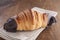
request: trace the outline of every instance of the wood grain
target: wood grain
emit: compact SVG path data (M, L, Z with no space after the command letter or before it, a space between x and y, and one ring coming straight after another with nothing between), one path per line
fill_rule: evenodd
M59 28L60 24L60 13L59 15L60 11L60 0L23 0L25 1L21 0L14 0L8 4L3 4L1 5L0 3L0 20L1 18L0 23L1 27L5 21L10 17L22 11L23 10L32 8L36 6L37 7L44 8L45 9L52 10L58 12L58 14L56 18L57 19L57 23L56 24L51 26L51 27L46 28L38 37L36 40L60 40L60 26ZM0 38L0 40L4 40L2 39ZM3 21L3 22L2 23L2 21Z

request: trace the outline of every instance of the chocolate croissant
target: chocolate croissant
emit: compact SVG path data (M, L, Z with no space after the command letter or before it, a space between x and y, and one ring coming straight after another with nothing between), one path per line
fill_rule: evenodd
M9 18L5 24L4 25L4 29L7 31L11 32L15 32L19 30L22 31L23 30L25 31L29 30L33 30L38 29L42 27L46 27L48 22L48 15L45 13L41 13L30 9L26 9L28 10L25 10L16 15L15 16L17 17Z

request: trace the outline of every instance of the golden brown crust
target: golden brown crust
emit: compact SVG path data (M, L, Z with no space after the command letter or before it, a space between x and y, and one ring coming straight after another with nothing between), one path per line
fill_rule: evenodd
M37 29L41 27L45 27L47 24L47 19L48 21L47 16L46 14L42 14L33 10L28 10L28 9L24 11L20 13L19 13L15 19L17 24L17 30L32 30ZM45 23L44 24L44 22L45 22Z
M45 12L43 15L43 22L42 27L46 27L48 22L48 16Z

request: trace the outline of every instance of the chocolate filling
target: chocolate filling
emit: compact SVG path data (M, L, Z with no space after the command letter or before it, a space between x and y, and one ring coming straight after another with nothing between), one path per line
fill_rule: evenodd
M46 26L50 26L54 23L56 23L56 21L55 17L52 16L49 21L48 25Z
M9 18L5 24L4 25L4 29L9 32L16 32L17 30L17 25L16 21L12 18Z

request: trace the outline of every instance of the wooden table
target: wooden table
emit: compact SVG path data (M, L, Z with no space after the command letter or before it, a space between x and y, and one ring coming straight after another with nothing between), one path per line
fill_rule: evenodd
M22 11L23 10L27 9L28 8L29 9L36 6L42 8L50 10L57 11L58 13L57 18L56 16L57 20L57 23L56 24L51 26L52 27L49 27L42 32L38 37L36 40L60 40L60 26L59 28L60 24L60 20L59 22L60 18L59 19L60 13L59 15L60 11L60 7L59 9L60 5L60 0L23 0L25 1L21 0L12 0L12 1L8 3L8 1L6 4L2 4L2 6L0 3L0 20L1 18L0 23L1 27L5 21L10 17ZM1 38L0 38L0 40L5 40ZM0 0L0 2L1 2L1 1ZM3 21L3 22L2 23L2 21Z

